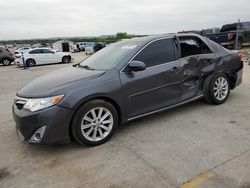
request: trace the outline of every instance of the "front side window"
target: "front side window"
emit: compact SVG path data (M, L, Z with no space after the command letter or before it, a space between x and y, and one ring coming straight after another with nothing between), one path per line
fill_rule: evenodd
M174 44L173 39L163 39L153 42L144 48L133 60L136 61L140 61L145 63L146 65L146 67L150 67L166 63L176 60Z
M201 54L205 54L212 53L212 52L208 46L200 39L196 37L180 37L179 44L180 42L181 51L181 55L182 59L184 57L195 55Z

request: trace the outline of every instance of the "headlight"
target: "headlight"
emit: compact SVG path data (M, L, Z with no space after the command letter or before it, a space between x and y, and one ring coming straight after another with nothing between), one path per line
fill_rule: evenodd
M61 101L64 96L65 95L59 95L57 96L45 98L35 99L28 99L26 103L23 108L29 110L33 112L43 109L50 107L57 104Z

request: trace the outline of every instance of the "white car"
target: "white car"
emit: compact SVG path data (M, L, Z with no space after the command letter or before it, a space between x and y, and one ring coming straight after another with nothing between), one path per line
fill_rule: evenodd
M72 60L71 53L65 52L59 52L55 50L53 50L49 48L35 48L23 54L23 57L20 57L16 62L17 65L22 66L23 66L23 58L24 58L24 61L26 62L26 66L32 66L44 64L50 64L62 62L63 63L68 63Z

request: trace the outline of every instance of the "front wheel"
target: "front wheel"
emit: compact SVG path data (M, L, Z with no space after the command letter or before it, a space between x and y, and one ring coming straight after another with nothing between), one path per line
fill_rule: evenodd
M81 107L76 113L73 120L72 125L72 133L75 139L81 144L85 144L94 146L99 145L105 142L111 138L115 131L118 124L118 115L116 110L114 106L108 102L107 102L103 100L95 100L88 102Z
M220 104L224 103L227 99L230 93L230 82L228 78L228 77L223 74L221 74L214 76L210 81L209 85L206 87L208 87L207 90L206 98L209 103L216 104Z

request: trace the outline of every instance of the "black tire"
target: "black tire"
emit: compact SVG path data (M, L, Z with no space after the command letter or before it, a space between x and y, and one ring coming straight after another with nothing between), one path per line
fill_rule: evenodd
M26 62L26 66L28 67L32 67L36 65L36 64L35 60L31 59L28 59Z
M7 58L6 58L2 60L3 65L6 66L10 66L11 65L11 61Z
M70 61L70 57L68 56L64 56L62 59L62 63L69 63Z
M226 101L230 94L230 81L226 75L224 74L218 74L210 78L207 79L209 80L205 80L205 92L206 96L205 98L207 102L211 104L215 104L217 105L222 104ZM227 90L224 86L217 87L217 86L219 79L224 80L227 86ZM221 95L219 94L217 93L221 93ZM219 88L221 89L216 89Z
M93 100L86 103L78 109L73 119L71 129L72 134L76 141L81 144L85 144L93 146L99 145L107 141L111 138L115 131L118 125L118 115L117 111L114 106L110 103L106 101L102 100ZM107 110L108 111L103 110L101 114L104 115L100 117L104 117L107 112L108 112L113 116L107 116L113 120L112 127L107 129L109 129L109 131L103 128L102 123L100 124L100 119L98 120L99 124L97 126L96 122L88 123L92 121L86 120L88 121L84 120L86 116L91 119L94 119L92 115L91 110L95 109L95 113L99 113L98 109L96 108L102 108ZM92 124L96 124L88 128L84 128L81 126L87 126L91 124ZM104 121L110 121L110 119L108 119L108 120L104 118L105 119L101 121L104 123ZM89 136L85 136L89 133L90 131ZM92 117L88 116L89 113ZM103 134L104 135L106 136L102 138ZM96 136L96 139L92 140L91 139L95 138ZM102 131L102 135L101 137L101 133Z

